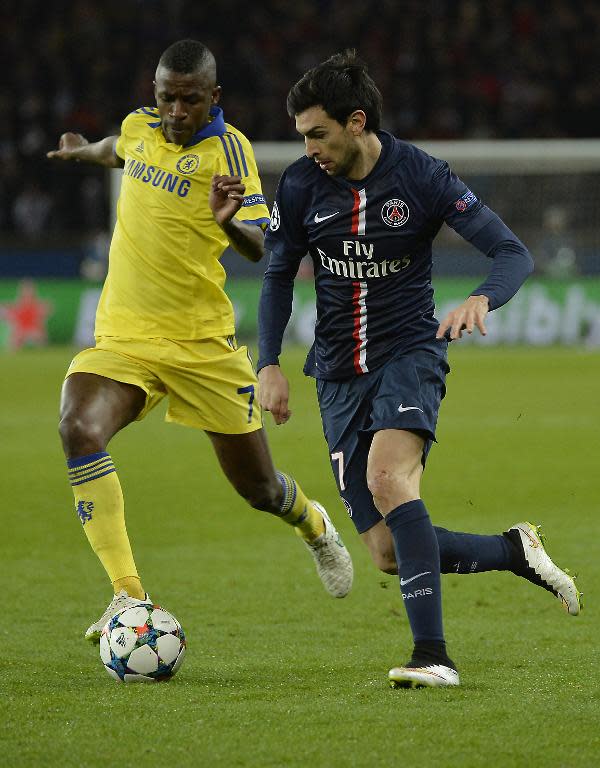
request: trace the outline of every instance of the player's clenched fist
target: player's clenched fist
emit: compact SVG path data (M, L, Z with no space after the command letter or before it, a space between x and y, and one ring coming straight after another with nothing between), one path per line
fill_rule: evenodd
M211 184L211 191L223 197L227 197L242 200L243 202L243 195L245 191L245 186L241 180L241 176L236 176L214 175Z
M288 421L292 414L288 407L289 397L289 384L278 365L269 365L261 369L258 375L259 383L259 398L262 409L271 412L276 424L282 424Z
M242 206L244 198L245 186L241 181L241 177L237 176L214 175L211 181L211 186L209 196L209 205L218 224L222 224L230 220Z
M488 333L485 324L485 318L489 311L489 301L488 297L481 295L476 296L471 296L458 307L447 314L440 324L435 338L442 339L446 333L450 328L450 338L454 340L462 338L462 333L465 329L470 335L476 326L484 337Z

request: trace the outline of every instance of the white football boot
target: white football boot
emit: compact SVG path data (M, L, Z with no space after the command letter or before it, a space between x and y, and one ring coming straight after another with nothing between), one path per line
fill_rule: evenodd
M559 599L567 612L571 615L578 615L583 606L581 594L577 588L573 577L566 571L559 568L551 559L545 549L545 540L540 527L528 522L521 522L511 527L504 534L515 546L522 562L512 569L514 573L551 592Z
M147 593L144 600L142 600L130 597L125 590L122 590L115 595L100 618L88 628L85 634L85 639L94 643L98 643L103 628L108 621L117 613L126 608L132 607L142 604L153 604Z
M325 525L325 531L316 540L310 542L303 541L315 560L317 572L327 592L337 598L344 598L349 592L353 582L353 566L350 554L322 505L315 501L311 501L315 508L322 514Z
M432 664L420 667L397 667L390 670L388 674L389 683L392 688L413 688L457 686L460 684L458 672L450 667L438 664Z

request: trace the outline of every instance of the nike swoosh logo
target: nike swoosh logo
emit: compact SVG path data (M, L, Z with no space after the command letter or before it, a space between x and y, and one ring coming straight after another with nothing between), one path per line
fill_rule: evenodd
M407 579L400 579L400 585L403 586L411 582L424 575L430 574L432 572L426 571L428 572L423 572L416 575Z
M420 408L415 406L412 406L404 407L401 403L399 407L398 406L398 411L399 413L403 413L410 410L418 410L422 412L424 411Z
M328 215L323 216L319 216L318 212L314 218L315 223L320 223L338 214L340 212L338 211Z

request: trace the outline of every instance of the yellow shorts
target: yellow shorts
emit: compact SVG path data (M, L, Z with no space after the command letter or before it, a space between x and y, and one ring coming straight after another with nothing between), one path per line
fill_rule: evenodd
M257 396L258 382L246 346L238 347L233 336L192 341L181 341L164 339L142 340L107 337L98 339L95 347L83 350L74 358L67 372L67 376L80 372L93 373L113 380L138 386L146 392L146 403L136 419L140 420L167 395L169 404L165 420L217 433L238 434L249 433L262 427L262 418Z

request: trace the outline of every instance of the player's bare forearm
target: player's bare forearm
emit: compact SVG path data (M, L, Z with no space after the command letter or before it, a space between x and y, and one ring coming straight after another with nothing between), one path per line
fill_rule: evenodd
M278 365L268 365L261 369L258 374L259 384L259 398L262 410L271 412L274 420L277 425L283 424L288 421L292 414L288 407L289 401L289 383Z
M115 149L118 136L109 136L97 142L90 143L82 134L66 133L60 136L58 150L48 152L46 157L53 159L66 160L96 164L111 168L122 167L123 162L116 154Z
M482 295L470 296L470 297L458 307L447 314L440 324L435 338L442 339L448 330L450 330L450 338L454 340L462 338L462 333L465 329L469 335L477 327L483 337L488 333L485 324L485 319L489 311L489 300L487 296Z
M220 225L227 236L232 247L241 255L253 262L257 262L261 260L264 255L264 234L260 227L233 219Z

